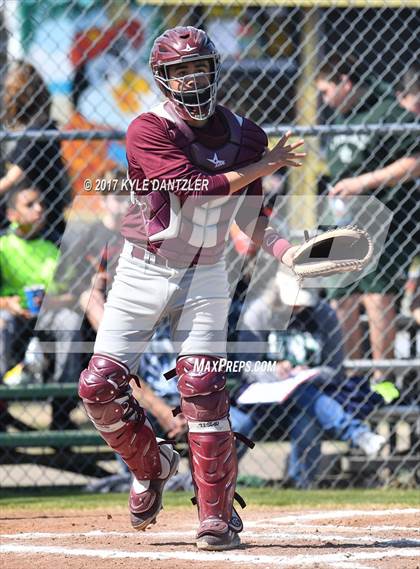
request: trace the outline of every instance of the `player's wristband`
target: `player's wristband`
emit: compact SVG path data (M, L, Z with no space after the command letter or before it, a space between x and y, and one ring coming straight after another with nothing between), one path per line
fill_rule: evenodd
M285 239L279 234L273 230L269 230L264 237L262 246L265 251L280 261L287 250L292 247L291 243Z

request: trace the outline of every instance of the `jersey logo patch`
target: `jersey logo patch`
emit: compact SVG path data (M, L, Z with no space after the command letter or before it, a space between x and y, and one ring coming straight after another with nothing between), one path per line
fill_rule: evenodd
M225 160L220 160L217 155L215 152L212 158L209 158L206 160L213 164L215 168L218 168L225 165L226 164Z

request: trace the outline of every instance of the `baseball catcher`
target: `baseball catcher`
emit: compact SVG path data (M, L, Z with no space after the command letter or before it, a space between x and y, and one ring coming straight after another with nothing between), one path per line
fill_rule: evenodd
M137 183L122 229L125 242L88 368L81 373L79 392L89 416L103 438L123 459L133 474L129 505L133 528L143 530L155 522L162 505L162 495L165 484L178 469L179 455L167 441L157 439L141 407L131 393L130 382L137 379L138 360L163 316L170 316L172 337L179 349L176 370L182 412L188 421L190 459L199 517L196 547L209 550L223 550L238 547L242 523L233 505L238 467L234 434L231 429L226 376L220 363L226 356L226 323L230 300L224 256L225 241L233 220L258 246L292 269L296 248L270 227L262 208L262 177L286 166L299 167L304 154L296 151L304 141L289 143L290 133L285 134L272 150L267 150L267 138L263 130L247 118L238 116L216 102L221 58L205 31L192 27L179 27L168 30L155 40L150 57L151 70L165 100L161 104L136 118L128 128L126 143L129 177Z

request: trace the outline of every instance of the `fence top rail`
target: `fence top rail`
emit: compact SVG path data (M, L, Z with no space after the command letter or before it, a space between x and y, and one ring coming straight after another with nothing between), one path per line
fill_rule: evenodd
M8 131L6 130L0 131L0 142L2 142L25 139L40 141L47 141L52 139L57 140L125 140L126 132L122 130L113 130L111 129L106 131L96 130L78 130L64 131L53 129L27 129L20 131Z
M326 134L370 134L374 133L379 134L397 134L420 133L420 121L409 123L390 123L355 125L324 125L308 126L286 125L262 125L265 131L269 136L281 135L290 130L297 136L310 136L314 137ZM0 130L0 143L3 142L23 139L38 140L124 140L126 133L124 130L77 130L65 131L50 129L27 129L20 131L16 131Z
M48 383L43 385L31 384L13 386L1 385L0 388L0 400L32 400L39 399L41 400L47 397L62 397L77 396L77 383L64 383L60 384L56 383Z
M235 0L234 4L238 6L279 7L324 8L384 8L401 8L418 7L418 0ZM184 0L183 4L189 6L211 6L218 4L232 7L232 0L218 0L217 4L215 0ZM148 5L159 6L171 6L178 5L179 0L148 0Z
M289 125L281 125L277 126L271 125L267 125L263 127L267 135L278 135L283 134L290 130L297 136L312 136L314 137L326 134L374 134L403 134L420 132L420 121L408 123L388 123L372 124L350 125L317 125L311 126Z

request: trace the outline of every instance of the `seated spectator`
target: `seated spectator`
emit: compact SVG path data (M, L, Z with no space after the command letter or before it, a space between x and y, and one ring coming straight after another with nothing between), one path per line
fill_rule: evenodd
M65 225L63 214L65 207L71 202L70 189L66 171L61 156L60 142L53 139L41 140L20 138L6 158L7 171L5 176L0 179L0 197L11 190L26 177L38 188L42 195L47 221L45 228L47 232L58 237L62 235ZM15 131L32 130L56 130L56 123L50 118L51 100L50 94L41 76L31 64L18 60L10 69L6 75L4 89L4 103L6 123L8 128Z
M187 433L187 422L182 414L173 415L172 410L180 404L179 395L175 381L167 381L163 374L175 367L176 354L171 341L168 324L163 323L157 330L153 337L147 350L140 358L139 371L142 387L139 393L144 408L152 415L151 420L160 436L166 435L170 438L177 438Z
M300 290L294 278L280 271L265 294L250 305L244 316L245 329L239 332L239 342L263 342L266 346L266 353L253 353L253 360L268 359L277 361L276 373L262 373L254 371L243 375L248 382L261 381L275 381L289 377L294 372L308 368L317 368L317 375L295 389L283 405L274 405L282 408L278 414L286 419L292 446L288 474L295 487L306 488L312 485L316 478L321 455L321 438L325 435L350 443L371 458L377 455L385 441L383 437L373 432L362 422L362 418L373 409L373 405L384 401L379 395L371 393L366 383L355 378L347 379L343 369L343 342L339 324L335 313L328 303L320 299L315 291L304 289ZM276 331L282 328L285 308L294 307L287 330ZM261 415L257 406L251 417L257 427ZM239 359L250 360L249 354L244 354Z
M41 191L25 178L8 193L7 208L7 217L10 223L9 229L0 236L0 378L22 359L30 339L35 335L41 339L55 342L53 382L74 382L81 370L80 355L72 352L72 342L80 340L79 319L78 315L67 307L72 296L67 294L50 294L46 296L39 314L39 306L42 301L42 289L55 289L53 278L59 257L59 251L54 243L42 237L41 233L46 220L45 209L41 199ZM52 429L59 429L73 427L68 414L75 405L73 401L58 398L53 401ZM32 301L24 289L35 285L39 294Z
M145 409L154 416L151 418L161 435L165 433L170 437L179 437L187 432L187 422L181 413L173 417L172 410L180 404L180 399L175 380L166 381L163 374L175 367L176 354L170 339L169 324L162 323L155 333L147 352L143 354L140 360L139 374L150 389L144 390L144 383L137 394L141 398L141 402ZM253 424L247 414L232 405L230 411L230 418L233 431L240 433L246 437L251 431ZM192 480L189 472L185 475L178 475L171 480L168 489L181 489L188 490L192 489ZM242 457L246 451L245 445L241 443L238 447L238 459Z

